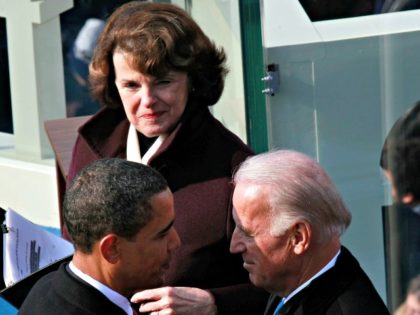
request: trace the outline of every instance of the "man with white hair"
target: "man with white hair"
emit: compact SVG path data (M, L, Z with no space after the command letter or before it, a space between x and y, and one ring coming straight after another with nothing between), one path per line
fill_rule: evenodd
M357 261L347 249L341 245L340 237L351 222L351 215L328 175L316 161L301 153L287 150L278 150L248 158L240 167L234 176L233 215L236 225L232 238L230 249L232 253L241 253L244 261L244 268L249 272L249 276L254 285L264 288L272 294L264 314L269 315L288 314L326 314L330 315L345 314L370 314L381 315L389 312L369 279Z

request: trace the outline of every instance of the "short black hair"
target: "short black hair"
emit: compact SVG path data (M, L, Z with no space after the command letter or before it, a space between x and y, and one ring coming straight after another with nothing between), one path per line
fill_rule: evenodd
M166 180L159 172L146 165L117 158L98 159L82 169L76 176L71 183L65 194L63 206L64 220L76 249L86 253L90 253L95 242L108 233L112 233L131 240L153 217L153 210L149 202L151 197L158 193L165 191L168 187Z
M385 170L389 171L393 178L393 185L397 192L399 197L403 196L409 193L413 195L415 200L420 200L420 185L419 181L420 177L420 101L415 104L397 120L386 137L382 150L380 160L380 166Z

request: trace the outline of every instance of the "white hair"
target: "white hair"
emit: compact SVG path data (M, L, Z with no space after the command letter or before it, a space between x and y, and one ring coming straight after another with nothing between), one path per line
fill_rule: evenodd
M270 234L275 235L282 235L291 225L299 220L304 220L319 232L319 240L324 241L336 236L341 236L351 222L351 215L331 179L317 162L304 154L290 150L277 150L251 157L244 161L234 175L234 183L245 182L268 187L271 220Z

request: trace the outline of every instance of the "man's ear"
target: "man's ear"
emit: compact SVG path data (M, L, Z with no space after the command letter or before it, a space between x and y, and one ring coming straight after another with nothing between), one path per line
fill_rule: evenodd
M310 244L312 236L312 229L310 225L305 221L297 221L292 227L291 233L290 237L292 246L293 246L293 250L296 255L300 255L304 253L308 248Z
M119 247L119 239L117 235L113 234L108 234L102 238L99 244L99 249L101 254L103 258L109 262L109 263L114 264L118 262L120 254Z

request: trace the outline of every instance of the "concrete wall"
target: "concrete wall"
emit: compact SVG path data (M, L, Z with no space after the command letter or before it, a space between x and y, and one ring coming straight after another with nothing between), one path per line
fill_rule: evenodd
M53 159L39 160L24 160L17 158L14 152L13 136L8 134L0 133L0 206L6 210L11 208L34 223L46 226L59 228L58 198L56 182L55 163Z

